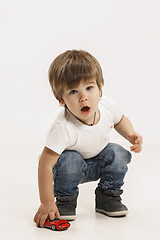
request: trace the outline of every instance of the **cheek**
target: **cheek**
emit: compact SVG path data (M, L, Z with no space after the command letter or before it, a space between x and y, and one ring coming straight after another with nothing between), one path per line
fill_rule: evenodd
M69 97L65 95L63 98L66 105L69 106L71 104L71 100L70 97Z
M75 101L69 103L70 108L75 109L77 109L77 105L76 105Z
M66 104L68 107L68 108L72 108L72 109L76 108L76 100L69 98L71 99L67 99Z
M95 91L94 97L93 95L92 99L94 102L99 102L100 96L98 91L96 93Z

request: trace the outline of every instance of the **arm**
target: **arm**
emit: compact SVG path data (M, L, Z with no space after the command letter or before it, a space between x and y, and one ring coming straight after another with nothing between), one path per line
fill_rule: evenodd
M132 124L129 119L125 116L123 114L123 116L119 123L114 126L115 130L126 139L132 144L134 145L130 147L131 151L133 151L137 153L139 153L142 149L142 138L140 134L135 131Z
M43 227L44 226L44 222L48 216L50 219L54 219L55 217L59 217L59 213L56 205L54 201L53 184L53 174L52 169L56 163L59 156L58 154L51 150L45 147L42 153L39 161L38 174L39 192L41 204L37 212L34 217L34 221L35 221L37 226Z

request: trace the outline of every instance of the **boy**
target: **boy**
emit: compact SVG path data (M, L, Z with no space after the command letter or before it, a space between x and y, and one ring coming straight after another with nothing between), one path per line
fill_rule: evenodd
M142 137L134 129L128 118L124 116L120 107L109 99L102 96L102 89L104 82L101 67L95 58L86 51L68 50L57 57L52 63L49 69L49 81L55 97L64 108L60 113L54 122L48 134L45 146L40 158L38 171L39 191L41 204L34 218L37 226L43 227L45 219L48 217L51 219L58 217L69 220L74 220L76 216L76 210L79 184L100 179L98 186L95 191L96 198L95 201L95 208L97 212L105 214L112 217L127 215L128 211L127 207L121 203L121 195L123 191L121 188L123 184L124 177L127 171L127 165L131 160L131 153L117 144L109 143L109 134L112 127L132 144L131 150L137 153L141 151L142 145ZM56 197L56 202L53 198Z

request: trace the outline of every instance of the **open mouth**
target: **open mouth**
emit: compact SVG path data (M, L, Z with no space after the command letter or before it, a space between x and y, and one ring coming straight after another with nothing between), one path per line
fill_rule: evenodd
M84 106L81 110L82 113L86 114L90 112L90 107L88 106Z

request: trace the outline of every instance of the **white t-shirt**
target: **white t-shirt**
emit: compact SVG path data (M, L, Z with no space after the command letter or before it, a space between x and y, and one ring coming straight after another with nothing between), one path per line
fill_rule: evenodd
M76 118L73 114L68 111L67 114L67 119L65 116L65 109L63 109L53 123L48 133L45 146L59 154L61 154L65 150L74 150L80 153L83 158L86 159L93 157L100 153L109 142L109 135L111 130L114 126L116 124L120 121L123 115L123 112L120 106L115 103L110 99L106 97L102 97L99 102L98 106L100 113L100 120L96 125L90 126L84 124Z

